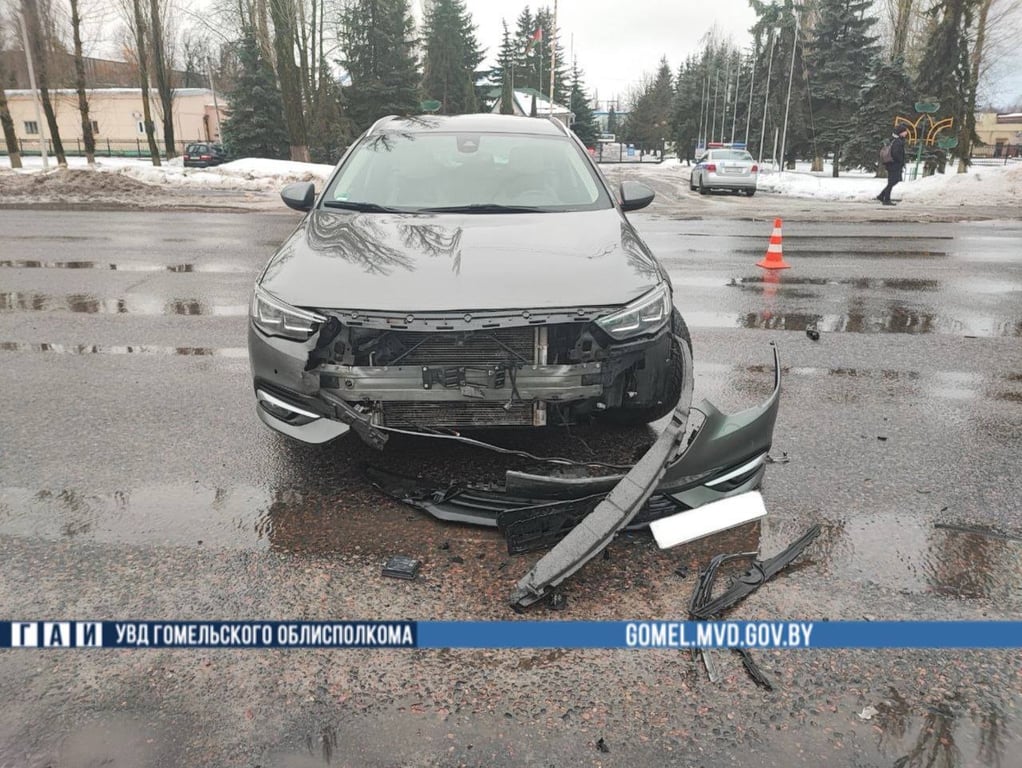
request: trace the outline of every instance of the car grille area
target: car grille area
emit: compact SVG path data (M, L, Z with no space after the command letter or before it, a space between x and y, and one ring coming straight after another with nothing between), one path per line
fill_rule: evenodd
M525 327L460 332L437 332L431 333L400 331L390 333L391 339L405 353L400 358L400 365L420 364L456 364L460 365L483 364L495 364L503 362L532 363L534 359L535 339L535 328Z
M507 403L493 402L465 402L461 401L441 402L387 401L382 404L383 420L386 426L404 428L439 426L460 428L500 426L529 426L533 424L532 402L514 402L506 409Z

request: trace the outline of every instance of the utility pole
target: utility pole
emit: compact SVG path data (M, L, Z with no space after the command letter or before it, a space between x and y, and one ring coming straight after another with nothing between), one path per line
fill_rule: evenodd
M794 65L797 48L797 43L799 27L799 18L797 10L794 11L795 25L793 40L793 49L789 75L789 80L786 101L784 124L781 147L781 156L779 173L783 173L785 162L785 151L792 84Z
M776 38L777 31L776 27L772 27L770 46L768 57L768 68L766 88L764 102L764 109L762 122L758 163L762 166L764 144L765 144L767 118L769 109L769 97L772 69L772 60Z
M549 115L553 116L556 57L557 23L557 0L554 0L553 24L552 25L550 45L551 47L550 87Z
M37 87L31 53L32 49L29 44L27 29L23 13L19 8L19 20L21 25L23 42L30 83L33 94L33 101L37 125L39 130L42 163L44 170L48 170L47 140L39 102L39 95Z
M746 150L748 150L748 145L751 122L753 95L753 90L755 78L757 58L754 49L752 57L752 72L750 82L750 88L749 103L747 115L747 122L745 134L745 138Z

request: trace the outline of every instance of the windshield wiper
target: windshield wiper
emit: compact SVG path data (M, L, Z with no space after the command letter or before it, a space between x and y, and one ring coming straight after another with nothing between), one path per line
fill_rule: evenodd
M549 209L533 206L500 205L491 203L479 203L462 205L438 207L429 207L418 209L424 212L467 213L541 213L549 212Z
M347 209L362 212L391 213L404 212L396 209L369 202L348 201L340 200L328 200L323 203L324 207Z

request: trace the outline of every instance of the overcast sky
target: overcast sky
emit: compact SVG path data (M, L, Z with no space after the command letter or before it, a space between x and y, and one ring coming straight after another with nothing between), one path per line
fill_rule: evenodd
M566 53L574 46L575 57L583 70L590 95L596 91L601 102L625 95L629 85L637 81L644 72L655 72L661 56L666 55L674 73L684 57L701 50L700 39L715 25L741 47L751 45L750 27L755 23L756 17L747 0L559 0L557 24ZM476 24L480 44L487 49L487 63L494 63L502 37L501 18L506 19L510 30L514 32L516 18L526 3L494 0L465 0ZM1016 50L1014 55L994 63L988 97L997 104L1006 105L1022 95L1022 53ZM544 6L553 7L553 0L528 3L531 10Z

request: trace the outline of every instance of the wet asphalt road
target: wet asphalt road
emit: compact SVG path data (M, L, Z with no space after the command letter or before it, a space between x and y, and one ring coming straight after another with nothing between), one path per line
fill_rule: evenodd
M362 477L366 463L453 480L498 480L507 460L465 448L402 440L380 455L350 439L319 448L291 445L268 432L254 416L244 343L246 303L254 274L297 219L289 214L103 213L0 211L0 384L7 406L0 417L0 611L4 618L299 619L363 618L508 619L507 594L534 558L508 556L495 532L438 523L380 496ZM825 531L804 559L733 611L734 618L833 619L1022 619L1022 474L1018 473L1022 426L1022 225L1017 221L968 224L828 223L822 218L784 226L784 255L793 268L774 275L753 266L765 250L772 222L635 216L643 235L669 268L693 336L698 396L730 411L757 402L770 390L770 340L781 347L785 391L772 453L791 460L768 468L766 521L662 554L645 534L626 535L567 584L568 612L534 611L530 619L683 618L698 567L715 553L753 549L774 554L816 521ZM734 657L718 654L724 680L711 685L687 653L602 651L327 652L112 651L0 653L0 766L624 765L891 766L1019 766L1022 665L1017 652L826 651L758 653L777 690L757 690ZM541 453L630 461L651 443L655 432L590 426L562 432L497 436L505 443ZM422 576L411 584L381 578L382 559L398 551L424 559ZM868 723L856 716L868 704L880 710Z

